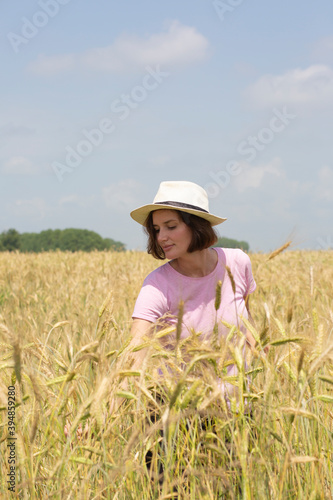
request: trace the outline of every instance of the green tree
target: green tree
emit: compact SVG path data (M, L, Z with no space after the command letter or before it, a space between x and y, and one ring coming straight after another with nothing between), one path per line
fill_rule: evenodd
M105 238L104 241L107 249L113 250L116 251L125 251L125 246L122 242L116 241L110 238Z
M125 246L123 243L115 241L109 238L103 239L100 235L93 231L82 229L69 228L62 230L46 230L39 233L23 233L21 236L21 250L25 252L32 252L53 251L58 249L62 251L90 251L97 250L101 251L105 250L120 251L125 251Z
M35 233L22 233L21 236L21 246L20 250L23 252L37 252L38 250L38 240L37 236L39 236Z
M228 248L239 248L245 251L249 251L249 244L245 241L240 241L233 239L232 239L225 237L219 237L217 243L213 246L217 247Z
M0 237L2 250L5 251L13 251L19 249L21 244L20 238L20 234L14 229L10 229L8 230L3 232Z

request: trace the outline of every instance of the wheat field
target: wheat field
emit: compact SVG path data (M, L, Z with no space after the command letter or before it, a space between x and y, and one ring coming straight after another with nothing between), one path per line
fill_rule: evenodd
M187 499L332 499L333 403L333 251L286 251L272 255L252 254L251 259L257 287L250 304L255 326L248 325L257 341L256 350L247 354L248 366L244 366L241 354L243 340L234 328L227 340L213 345L201 344L195 333L172 352L164 350L159 339L167 332L158 331L136 349L147 348L147 354L139 371L131 370L129 344L132 309L144 277L160 263L143 252L128 251L123 253L102 252L84 253L46 253L38 254L0 253L0 447L1 498L107 499L127 500L183 498ZM8 386L15 386L16 478L15 494L8 490ZM234 400L228 408L218 391L217 374L222 380L231 357L238 367L239 374L231 381L239 392L239 405ZM157 376L159 366L167 367L163 377Z

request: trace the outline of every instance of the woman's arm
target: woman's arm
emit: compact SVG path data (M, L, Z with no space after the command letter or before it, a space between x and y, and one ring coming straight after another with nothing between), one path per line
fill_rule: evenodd
M151 333L153 323L149 321L141 319L135 318L133 321L131 329L131 340L127 350L132 351L134 348L143 343L144 338ZM139 351L131 353L131 369L135 370L141 366L144 359L147 353L147 349L145 347Z

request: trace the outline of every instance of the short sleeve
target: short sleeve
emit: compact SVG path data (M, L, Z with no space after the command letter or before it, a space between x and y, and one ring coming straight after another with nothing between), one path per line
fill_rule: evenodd
M245 268L245 277L246 291L245 296L246 296L254 292L256 288L256 283L253 276L252 272L252 268L251 261L248 255L246 253Z
M148 321L155 322L164 315L167 311L167 301L163 291L160 290L148 276L145 280L136 301L132 317L133 318L143 319Z

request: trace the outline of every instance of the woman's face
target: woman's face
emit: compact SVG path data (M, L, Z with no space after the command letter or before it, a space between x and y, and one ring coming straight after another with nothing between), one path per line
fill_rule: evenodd
M153 220L153 224L156 234L156 241L162 248L167 259L176 259L186 254L192 239L192 234L190 228L184 223L179 214L174 210L162 209L153 212L152 218Z

